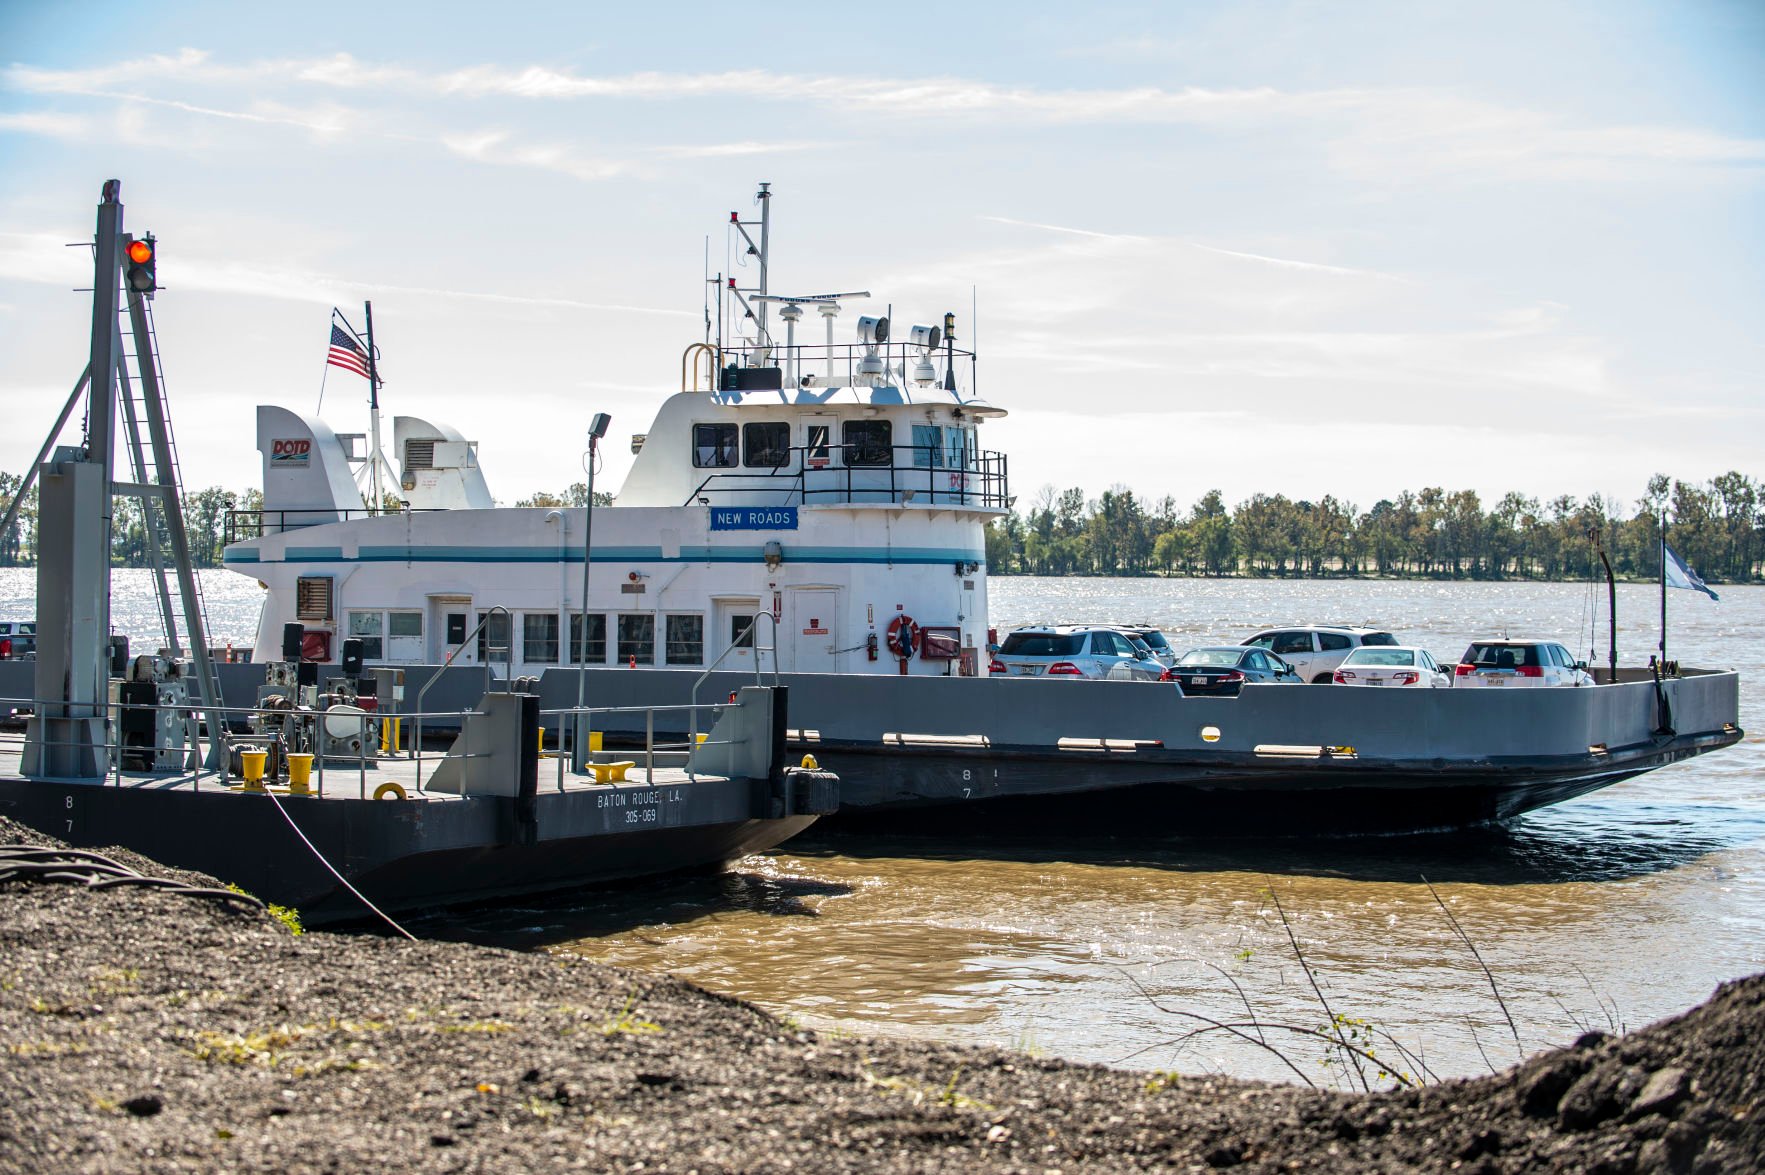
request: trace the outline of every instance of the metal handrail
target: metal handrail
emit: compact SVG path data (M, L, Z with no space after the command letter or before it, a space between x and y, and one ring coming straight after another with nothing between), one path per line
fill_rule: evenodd
M418 692L415 707L420 712L426 692L441 678L443 673L485 627L493 617L500 613L508 622L508 643L505 647L505 681L513 681L512 661L513 629L512 614L504 606L494 605L482 614L478 622L430 675ZM418 765L418 777L421 778L420 766L422 746L422 715L418 712L413 749ZM492 679L489 659L484 664L486 675L485 693L489 692Z
M904 503L909 493L932 504L970 505L985 508L1010 508L1008 465L1005 453L991 450L961 451L959 461L945 465L950 449L936 445L890 445L887 463L853 465L848 463L809 466L809 446L790 446L786 451L797 456L776 467L714 466L680 503L685 506L711 494L779 492L783 497L782 505L797 503L811 504L813 499L858 500L856 496L886 494L888 502ZM854 485L854 477L875 477L887 473L887 485ZM826 449L816 446L817 453L858 447L830 442ZM904 450L911 458L904 465L897 458ZM940 475L952 483L942 487L937 484ZM830 488L811 488L815 483L832 483Z
M776 637L778 621L770 610L762 610L757 612L748 625L696 679L689 694L689 704L693 709L689 734L691 743L697 744L697 694L700 687L725 659L738 648L747 647L754 649L755 686L762 686L762 667L760 653L769 651L772 655L773 684L775 688L779 685L779 670L777 658ZM757 643L745 646L740 642L752 633L763 615L772 625L772 645L762 646Z
M223 545L246 539L264 537L266 524L282 531L372 517L390 517L405 513L433 512L444 508L402 508L398 510L312 507L283 509L230 509L225 512L223 523Z

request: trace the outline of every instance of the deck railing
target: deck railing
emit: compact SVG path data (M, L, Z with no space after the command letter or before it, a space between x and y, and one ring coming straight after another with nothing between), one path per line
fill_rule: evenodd
M1007 456L997 451L951 451L943 445L895 445L874 447L831 443L825 446L791 446L779 465L765 468L728 465L704 466L703 478L684 500L682 505L826 505L848 503L881 503L1005 510L1016 502L1009 492ZM838 464L832 459L838 449Z

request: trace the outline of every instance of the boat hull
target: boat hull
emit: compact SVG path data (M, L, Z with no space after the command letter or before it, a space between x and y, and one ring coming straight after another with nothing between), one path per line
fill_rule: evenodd
M526 835L513 799L477 795L443 802L281 798L280 807L268 797L212 788L207 792L0 777L0 813L80 848L122 845L167 865L210 874L271 902L294 907L308 923L358 920L373 915L324 867L314 848L383 911L420 909L610 882L669 872L715 867L779 844L816 821L812 815L754 819L752 781L696 782L662 805L656 823L630 827L630 815L657 805L608 804L609 790L536 796L532 835ZM289 825L290 818L313 847L309 848Z
M1506 819L1738 741L1739 679L1736 673L1690 670L1657 686L1646 671L1632 669L1617 684L1575 689L1375 690L1328 686L1250 686L1235 698L1188 698L1160 683L895 677L848 674L781 674L792 688L787 749L793 758L807 753L841 777L838 823L852 824L891 812L937 806L946 820L962 807L1066 829L1093 807L1106 827L1134 814L1173 834L1196 828L1261 831L1276 827L1414 830ZM714 699L755 681L752 674L599 668L586 670L581 686L592 706L653 706ZM409 669L405 696L439 673L426 706L433 710L469 708L485 687L484 669ZM553 669L540 683L547 710L576 704L579 671ZM249 704L262 667L221 666L230 704ZM619 718L609 714L595 724L616 739Z

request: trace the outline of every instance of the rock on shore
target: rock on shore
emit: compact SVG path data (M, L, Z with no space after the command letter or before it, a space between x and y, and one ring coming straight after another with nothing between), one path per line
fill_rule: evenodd
M1765 1153L1765 975L1723 986L1703 1007L1619 1039L1594 1035L1496 1076L1395 1093L1356 1096L1204 1076L1149 1082L1147 1075L987 1050L817 1034L679 981L566 958L465 945L291 931L278 920L160 891L17 882L0 887L0 1171L480 1170L821 1171L1418 1170L1759 1171ZM0 819L0 844L47 842Z

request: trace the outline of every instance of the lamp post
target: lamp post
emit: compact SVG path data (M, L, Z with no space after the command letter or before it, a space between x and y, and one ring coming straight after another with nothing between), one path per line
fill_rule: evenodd
M574 744L577 767L586 761L586 716L581 712L586 706L586 648L590 571L595 462L599 441L605 434L610 423L610 415L598 412L592 419L588 431L589 444L583 549L583 567L580 624L574 649L579 668L578 711Z

